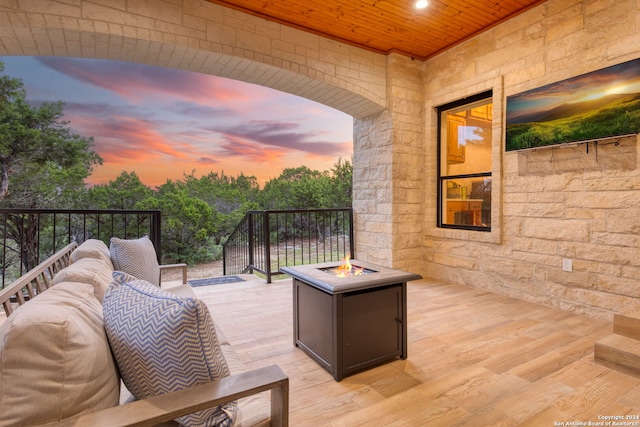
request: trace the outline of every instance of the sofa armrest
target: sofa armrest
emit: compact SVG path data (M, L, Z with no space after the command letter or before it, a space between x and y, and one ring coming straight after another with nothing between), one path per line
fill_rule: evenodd
M187 284L187 264L185 263L180 263L176 264L164 264L160 265L160 273L161 275L160 280L162 277L162 273L164 270L175 269L179 268L182 269L182 284Z
M14 304L19 306L24 304L29 299L33 298L53 286L52 279L55 274L70 264L70 255L77 247L77 242L72 242L10 284L0 291L0 303L4 309L7 318L15 309Z
M80 426L94 427L139 426L152 426L159 423L169 421L181 416L219 405L227 402L267 391L271 391L271 427L288 427L289 401L289 380L279 366L273 365L266 367L223 378L219 380L187 388L182 390L140 400L114 407L43 425L43 427Z

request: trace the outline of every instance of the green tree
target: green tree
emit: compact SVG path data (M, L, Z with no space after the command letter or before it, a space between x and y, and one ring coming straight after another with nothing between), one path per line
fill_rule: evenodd
M193 172L189 175L185 175L182 181L168 181L159 188L159 194L176 191L178 189L184 189L190 197L197 198L207 203L214 212L215 232L213 237L216 244L220 244L233 230L246 211L250 209L260 209L255 201L260 190L255 177L247 177L243 173L234 178L223 173L212 172L197 179Z
M323 208L325 204L326 187L329 183L329 178L328 173L310 169L304 165L299 167L284 169L280 176L267 182L260 195L261 204L266 209L290 209Z
M63 119L63 102L44 103L39 106L30 106L22 80L4 75L0 75L0 206L19 208L72 208L85 190L84 179L90 175L94 166L102 163L102 159L93 149L93 140L72 133ZM38 223L31 214L26 221L20 217L8 216L5 237L16 242L21 251L18 256L27 269L34 267L38 259L38 238L39 228L47 228L47 223ZM4 72L4 65L0 62L0 72Z
M212 237L216 231L214 213L213 209L202 200L189 196L183 188L175 191L159 193L140 202L136 205L136 209L159 209L162 213L162 250L163 258L172 262L183 262L191 264L211 261L214 257L214 251Z
M331 171L331 184L327 198L330 204L325 207L333 208L341 208L352 207L353 178L353 168L351 162L340 158L334 165Z
M204 201L217 211L224 214L228 214L239 208L245 202L255 200L259 191L259 187L257 183L257 178L252 176L248 177L243 174L233 177L227 175L223 172L219 173L213 172L196 179L193 172L189 175L185 175L183 181L174 183L178 187L185 188L190 195L198 198ZM160 191L164 190L161 186Z
M100 209L129 210L136 209L137 204L155 195L154 190L142 183L140 179L135 172L122 171L119 176L105 184L95 185L86 191L81 206L86 209ZM104 240L107 244L111 235L110 229L118 235L114 237L127 238L135 235L137 230L149 227L147 216L131 215L126 214L109 216L96 214L91 216L95 223L99 224L100 236L93 236Z
M95 165L103 163L101 157L92 149L93 140L72 133L67 126L68 122L62 121L64 103L60 102L43 104L37 107L30 105L26 99L26 92L20 79L2 75L0 79L0 200L3 206L20 207L45 207L59 206L72 200L84 189L84 179L90 175ZM4 71L4 65L0 63L0 71Z
M85 205L97 209L134 209L136 204L154 195L154 191L149 187L142 183L140 179L135 172L130 172L122 171L120 175L114 180L108 183L94 186L87 191L86 201Z
M278 178L269 180L260 194L261 205L266 209L313 209L350 207L352 202L352 166L349 161L338 159L331 171L322 171L312 170L305 166L285 169Z

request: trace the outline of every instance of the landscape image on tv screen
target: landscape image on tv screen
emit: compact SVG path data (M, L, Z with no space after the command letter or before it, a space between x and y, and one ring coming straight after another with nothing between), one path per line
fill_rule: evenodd
M506 151L534 148L573 142L586 141L615 136L640 133L640 58L507 97L506 110Z

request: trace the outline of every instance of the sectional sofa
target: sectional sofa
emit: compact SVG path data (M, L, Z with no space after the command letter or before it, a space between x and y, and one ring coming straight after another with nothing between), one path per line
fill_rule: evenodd
M112 239L110 247L99 240L88 240L79 245L71 244L0 292L0 301L8 317L0 326L0 427L20 425L87 425L92 427L126 425L173 425L200 426L288 426L288 378L277 365L248 372L223 333L216 325L207 306L185 285L166 292L154 283L157 261L150 261L153 246L144 238L133 240ZM265 396L264 391L270 391L270 399Z

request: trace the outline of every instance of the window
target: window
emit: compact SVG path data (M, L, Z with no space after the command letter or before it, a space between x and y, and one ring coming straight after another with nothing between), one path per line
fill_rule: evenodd
M490 231L491 223L491 193L492 179L491 175L492 131L492 92L487 92L439 107L438 112L439 163L438 174L438 226L445 228L457 228L484 231Z

